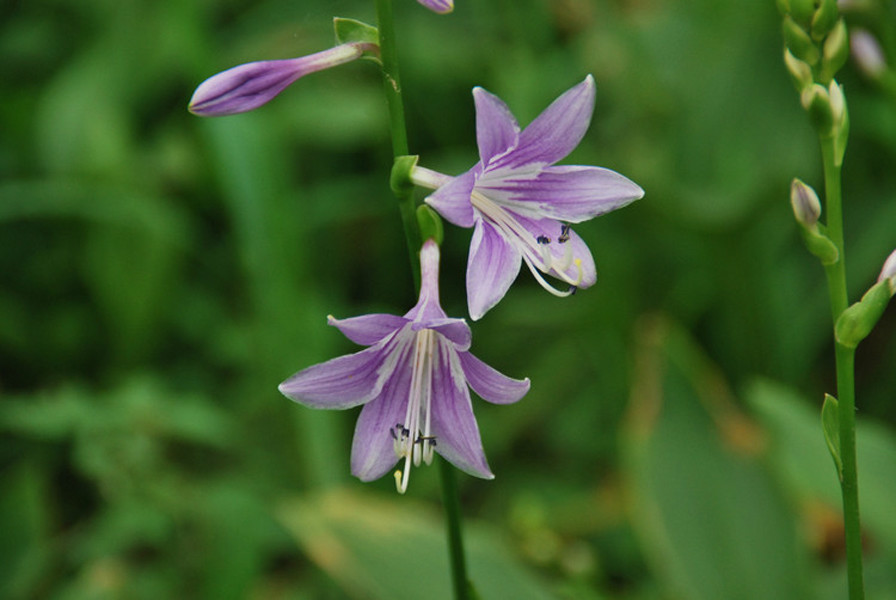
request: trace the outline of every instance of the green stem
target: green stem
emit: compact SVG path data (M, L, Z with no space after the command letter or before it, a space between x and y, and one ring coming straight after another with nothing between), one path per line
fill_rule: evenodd
M406 123L405 119L394 29L392 5L391 0L376 0L377 23L379 35L379 42L385 93L388 106L393 153L394 157L409 155ZM396 193L415 284L418 288L420 283L419 263L417 253L422 243L417 223L412 189L405 192Z
M854 350L836 342L835 351L837 385L840 451L842 464L841 491L846 543L848 587L850 600L864 600L863 564L858 494L855 418ZM834 324L848 305L848 296L846 284L840 167L835 164L835 150L833 138L822 138L821 143L825 180L826 213L827 235L838 248L840 260L826 268L827 281Z
M461 524L461 512L455 477L454 467L447 461L442 458L439 462L443 501L445 513L449 547L451 558L451 571L456 600L467 600L470 596L464 553Z
M389 110L393 153L395 158L408 155L409 151L397 57L391 0L376 0L379 40L385 91ZM469 586L466 574L466 565L462 539L461 514L453 466L444 460L439 460L443 500L446 522L452 578L456 600L467 600L469 596ZM420 285L420 269L417 253L421 243L412 189L406 192L396 192L416 287Z

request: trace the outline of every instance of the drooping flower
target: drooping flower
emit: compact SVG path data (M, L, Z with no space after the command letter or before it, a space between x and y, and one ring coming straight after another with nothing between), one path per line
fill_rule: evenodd
M328 321L354 342L370 348L304 369L281 384L279 390L293 401L316 408L341 409L364 405L357 422L352 447L351 472L363 481L375 480L388 472L400 459L404 459L403 469L395 472L396 486L401 493L406 491L411 464L431 463L434 451L468 474L490 479L493 475L487 463L472 407L468 386L484 399L497 404L513 403L523 397L530 387L529 379L517 380L506 377L470 353L471 331L463 319L449 318L440 306L438 286L439 248L432 239L423 244L420 254L422 281L418 304L402 317L386 314L373 314L340 320L329 317Z
M522 131L506 104L494 95L478 87L473 90L480 161L466 173L447 181L432 171L418 169L415 183L439 189L425 199L427 203L454 225L474 228L469 254L466 281L470 315L475 320L480 318L503 297L516 277L523 262L546 290L558 296L565 296L596 283L596 270L589 248L570 226L621 207L643 196L643 190L627 178L609 169L591 166L553 166L579 144L589 125L594 106L595 84L591 75L563 94ZM555 277L569 285L567 290L559 290L547 282L542 273Z
M418 0L419 3L433 11L442 14L446 14L452 12L454 8L454 4L453 0Z
M268 102L302 76L333 67L358 59L366 52L377 52L377 45L361 42L349 42L314 54L292 59L257 61L230 68L207 79L197 87L189 103L189 110L199 116L220 116L236 114L252 110Z

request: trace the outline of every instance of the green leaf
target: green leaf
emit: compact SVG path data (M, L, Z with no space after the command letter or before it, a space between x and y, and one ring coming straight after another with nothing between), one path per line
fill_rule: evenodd
M335 580L351 598L402 600L448 600L452 598L447 547L441 517L404 496L388 498L342 489L316 495L292 499L283 503L278 512L281 521L311 560ZM519 564L492 528L468 521L465 525L465 542L469 577L472 585L482 598L513 598L517 600L538 600L552 597L543 583Z
M838 402L836 398L826 393L822 409L822 426L825 439L837 469L838 477L842 479L842 463L840 450Z
M777 383L759 379L748 390L746 396L747 401L766 426L771 438L772 448L771 458L785 484L791 488L791 493L804 502L823 502L839 510L841 499L837 479L832 477L825 447L821 442L816 409L797 393ZM896 479L893 475L896 462L896 436L893 431L881 425L858 418L856 435L861 514L864 528L877 543L896 552L896 519L893 512L893 500L896 496Z
M760 431L736 408L724 382L683 331L658 320L648 326L635 377L643 386L633 391L628 425L623 432L623 454L634 525L654 573L665 587L665 596L695 600L799 599L808 597L808 551L800 545L794 511L764 465Z

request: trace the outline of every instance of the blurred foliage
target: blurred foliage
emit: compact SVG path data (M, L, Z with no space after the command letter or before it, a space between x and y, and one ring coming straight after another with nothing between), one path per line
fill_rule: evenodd
M390 478L366 486L349 477L348 452L355 413L323 413L296 407L279 395L275 385L300 368L354 349L324 319L378 311L403 313L415 300L400 226L387 184L391 157L378 72L364 61L310 76L255 114L201 121L185 111L192 89L207 76L244 61L304 55L332 45L332 16L374 21L372 2L19 0L0 7L0 355L0 596L13 598L443 598L446 569L435 469L418 469L407 498L395 495ZM480 84L505 99L523 124L590 71L599 85L591 132L568 162L608 166L639 182L648 195L630 207L577 228L593 250L601 275L595 287L560 301L523 276L500 305L474 325L474 353L509 375L532 378L532 392L515 407L474 402L495 482L461 478L473 578L483 597L552 597L594 599L839 598L845 585L836 475L821 432L822 393L833 389L830 319L821 269L801 246L786 197L794 175L821 189L817 145L782 64L779 18L773 3L648 0L458 0L454 15L438 18L411 0L395 0L411 146L427 167L458 174L477 160L470 88ZM868 287L896 242L896 103L849 63L843 73L853 130L844 170L849 276L853 299ZM892 307L858 351L859 456L870 598L896 598L896 441L896 316ZM463 279L470 231L447 227L442 270L443 305L451 315L465 315ZM847 20L873 30L896 65L891 2L854 3Z

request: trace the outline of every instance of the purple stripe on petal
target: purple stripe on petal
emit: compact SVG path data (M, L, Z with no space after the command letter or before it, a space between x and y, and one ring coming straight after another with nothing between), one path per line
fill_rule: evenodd
M454 8L454 4L453 0L418 0L419 3L424 6L437 13L444 14L452 12Z
M490 224L481 218L477 223L471 241L466 277L466 283L469 313L473 320L477 320L502 299L517 276L521 265L521 256L518 250Z
M379 342L403 327L407 323L406 319L398 316L386 314L370 314L346 319L337 319L328 316L328 324L336 327L349 339L359 345L369 346Z
M519 138L520 128L516 120L505 103L496 96L477 86L473 91L474 100L476 111L476 123L477 141L481 163L486 166L492 158L503 153L517 144Z
M397 366L386 382L379 396L373 401L364 406L356 424L351 455L351 473L363 481L370 481L385 475L398 461L390 431L400 423L404 423L409 399L411 376L411 365L407 355Z
M640 187L627 178L609 169L589 166L558 166L544 168L534 177L515 177L511 175L503 178L481 179L476 186L478 190L514 211L527 216L537 215L574 223L578 223L622 207L642 197L644 193Z
M279 385L279 391L292 400L315 408L338 409L349 408L369 401L376 396L381 385L378 371L389 351L389 347L374 346L359 352L338 357L302 370Z
M460 227L473 227L475 216L470 197L475 183L475 179L481 168L478 164L467 172L455 178L426 198L425 202L435 210L444 218L453 224Z
M530 382L528 378L518 380L507 377L468 352L460 352L459 359L467 381L476 394L487 401L498 404L509 404L519 400L530 390Z
M470 397L456 353L445 341L441 339L434 357L432 419L432 431L436 438L436 452L463 471L478 477L489 479L494 477L487 463L478 428L472 409Z
M579 144L589 126L594 107L595 85L593 78L589 75L583 82L573 87L558 98L533 121L520 135L519 142L514 150L496 160L489 166L489 170L498 169L521 169L552 164L565 157Z

